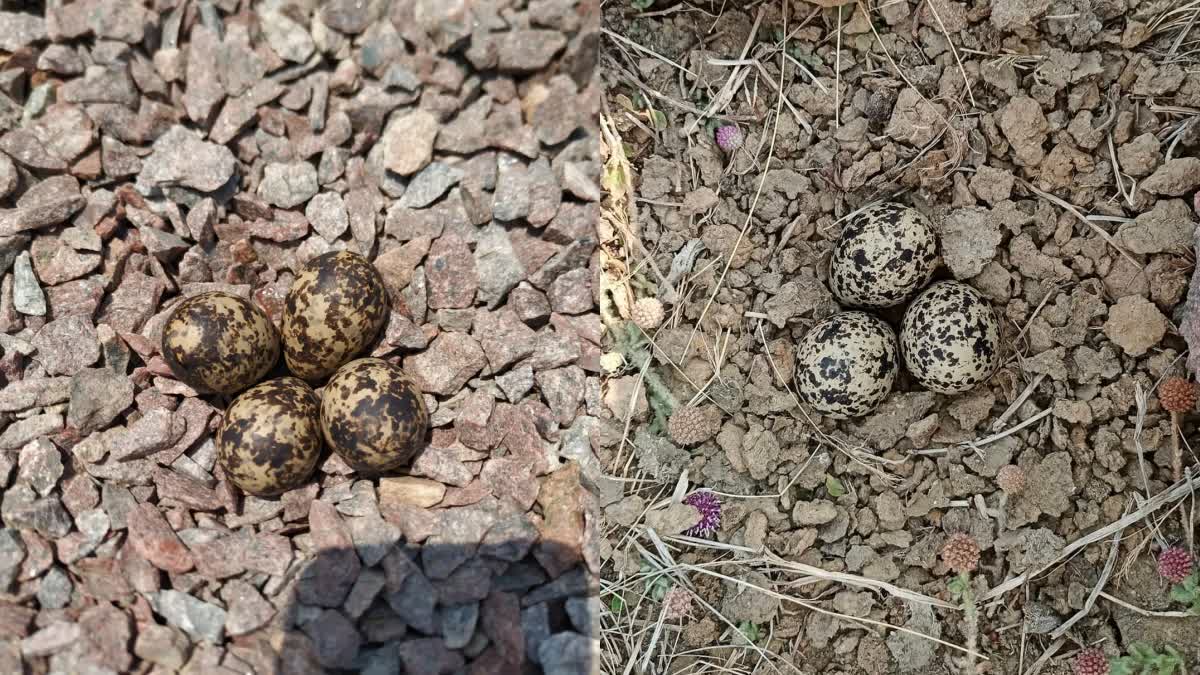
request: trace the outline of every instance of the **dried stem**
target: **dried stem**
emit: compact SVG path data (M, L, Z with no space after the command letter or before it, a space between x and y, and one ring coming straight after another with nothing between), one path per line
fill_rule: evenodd
M966 640L967 667L963 670L969 675L976 673L976 659L978 640L978 610L970 572L963 571L958 574L952 586L952 590L958 595L964 615L964 632Z
M1180 426L1180 413L1176 411L1171 411L1172 433L1172 450L1173 448L1172 461L1173 481L1179 481L1182 475L1182 451L1180 441L1180 437L1182 432Z

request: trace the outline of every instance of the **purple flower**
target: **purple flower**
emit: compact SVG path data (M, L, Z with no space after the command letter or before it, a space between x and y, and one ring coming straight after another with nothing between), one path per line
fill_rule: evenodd
M724 151L728 153L732 152L740 147L743 141L743 136L740 128L734 125L726 125L718 128L715 133L717 145Z
M694 507L701 515L700 521L684 533L689 536L700 537L711 536L720 527L721 507L719 499L711 491L703 490L694 493L683 499L683 503Z
M1180 546L1172 546L1161 552L1158 559L1158 573L1168 581L1174 584L1182 583L1192 573L1194 562L1192 557L1188 550Z

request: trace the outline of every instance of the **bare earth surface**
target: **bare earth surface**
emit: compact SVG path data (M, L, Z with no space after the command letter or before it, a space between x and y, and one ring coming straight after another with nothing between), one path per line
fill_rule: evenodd
M1168 544L1195 551L1194 486L1172 477L1172 425L1156 394L1164 378L1188 373L1181 326L1192 268L1200 170L1200 83L1196 4L1158 0L892 0L827 9L808 2L718 3L608 2L602 58L606 194L600 236L606 282L600 308L607 332L602 461L612 481L601 493L603 666L622 673L629 662L658 673L817 673L1070 672L1070 659L1083 647L1098 646L1109 656L1125 655L1135 641L1178 650L1192 673L1200 666L1200 619L1172 600L1154 560ZM845 216L881 198L902 201L927 214L939 234L942 262L935 279L960 279L988 297L1001 321L1003 364L987 383L960 395L930 394L904 373L880 410L858 421L827 420L801 406L792 387L795 344L816 321L839 310L827 284L827 262ZM969 533L983 553L969 583L979 607L975 631L947 585L953 576L938 552L952 533ZM678 499L700 488L723 493L721 526L709 537L680 537L700 516ZM713 422L693 448L671 440L668 419L689 401L708 410ZM661 300L667 319L644 334L629 320L634 299ZM1184 465L1196 477L1196 415L1181 414ZM1025 491L1006 497L996 484L997 471L1012 463L1024 469ZM716 145L714 129L736 124L745 140L728 153ZM902 309L880 314L897 327Z
M595 468L587 436L601 410L598 367L600 327L587 270L599 210L597 4L570 0L523 2L285 2L85 0L30 9L27 2L0 4L0 673L398 673L418 674L587 673L597 666L595 556L584 544L590 527L581 475ZM383 276L390 300L388 323L370 352L405 368L421 387L432 418L432 436L410 470L364 480L327 452L309 483L274 500L241 495L220 473L213 434L230 399L200 395L174 379L158 351L163 322L176 302L202 291L222 290L251 299L278 323L291 280L305 260L341 248L368 255Z

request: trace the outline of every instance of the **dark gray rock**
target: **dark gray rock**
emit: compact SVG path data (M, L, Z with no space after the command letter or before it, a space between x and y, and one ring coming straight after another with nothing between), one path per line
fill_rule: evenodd
M479 616L479 605L475 603L466 603L442 608L441 621L442 634L448 647L452 649L461 649L469 643L474 633Z
M540 603L524 608L521 612L521 626L525 641L526 656L535 663L540 663L539 647L550 637L551 632L549 620L549 609L546 603Z
M264 176L258 187L257 194L271 204L283 208L292 208L307 201L317 194L319 187L316 169L309 162L300 161L288 163L269 163L264 170Z
M21 565L26 555L26 549L24 543L17 530L9 528L0 529L0 592L7 593L16 579L21 569Z
M435 160L424 168L411 179L404 194L400 200L399 205L410 208L423 208L431 204L442 196L452 187L458 184L463 175L462 169Z
M325 609L314 619L304 624L303 630L312 639L318 661L324 667L337 669L348 669L354 666L362 640L361 636L355 628L354 624L338 611L333 609Z
M95 369L82 369L71 378L70 389L70 401L67 413L67 423L84 435L96 430L107 428L117 417L134 402L134 385L130 378L107 368Z
M593 641L577 633L566 632L556 634L542 642L538 650L538 656L545 675L575 675L589 671L599 657L598 649L595 648Z

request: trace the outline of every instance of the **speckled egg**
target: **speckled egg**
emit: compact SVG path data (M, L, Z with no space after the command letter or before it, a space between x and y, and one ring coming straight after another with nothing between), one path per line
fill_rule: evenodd
M852 218L844 227L833 251L830 270L830 289L842 304L857 307L881 308L899 305L911 297L929 281L935 269L937 256L937 238L927 218L915 209L901 204L888 202L868 207Z
M875 410L891 391L898 369L897 343L894 331L881 320L864 312L853 311L836 314L816 324L799 343L796 356L797 362L796 380L801 398L814 409L824 415L839 419L863 416Z
M956 281L944 281L933 284L919 295L906 309L901 328L901 352L907 368L917 380L929 390L942 393L952 393L966 391L987 380L998 366L1000 355L1000 335L998 321L988 301L974 288Z
M254 384L273 367L279 357L280 339L274 325L263 311L246 299L223 292L207 292L182 300L172 312L162 328L161 353L176 378L203 393L233 393Z
M380 274L363 256L348 251L336 251L317 256L304 265L295 279L286 297L282 327L283 348L287 365L292 373L308 381L317 381L333 373L339 367L365 350L376 338L387 316L387 296Z
M429 422L429 417L421 391L403 370L381 359L363 358L351 362L340 368L324 387L321 411L321 421L324 437L332 450L358 472L370 474L384 472L409 462L423 446Z
M258 496L274 496L298 487L311 475L319 459L321 447L320 402L315 392L302 380L291 376L267 381L251 388L239 396L227 410L217 436L219 460L229 480L246 492Z

